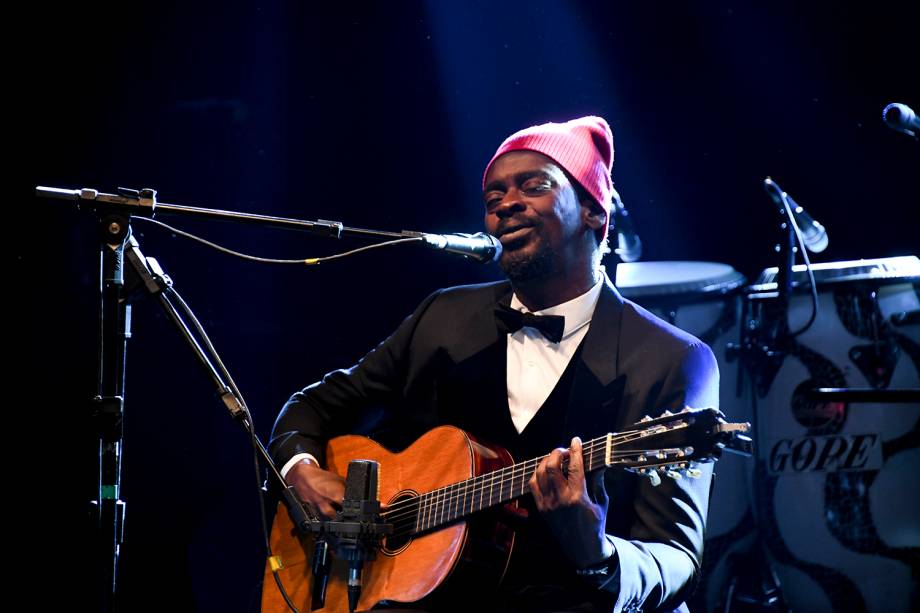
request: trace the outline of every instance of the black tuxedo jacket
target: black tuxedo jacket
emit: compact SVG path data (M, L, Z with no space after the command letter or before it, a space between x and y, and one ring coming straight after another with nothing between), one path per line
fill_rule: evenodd
M508 411L504 361L482 360L508 338L497 330L493 313L497 303L510 304L512 290L508 282L443 289L429 296L389 337L350 369L335 371L295 395L286 404L274 426L269 450L279 467L296 454L306 452L323 461L326 440L336 435L358 432L372 433L390 448L402 448L436 425L453 424L486 441L497 410ZM562 442L577 434L584 440L626 427L648 414L656 415L669 408L718 406L718 368L708 346L621 297L607 278L588 331L578 354ZM615 610L672 610L690 595L700 568L712 470L706 468L701 479L664 480L660 486L652 487L648 480L622 471L607 471L606 485L610 500L606 529L616 548L609 575L595 580L595 588L617 593Z

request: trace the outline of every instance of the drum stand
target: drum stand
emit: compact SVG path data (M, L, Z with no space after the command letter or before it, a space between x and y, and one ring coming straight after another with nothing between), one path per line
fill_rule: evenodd
M791 342L786 316L789 294L780 291L747 294L742 300L741 335L740 344L729 344L725 357L730 361L740 360L737 379L737 396L741 396L746 373L753 388L751 393L753 422L757 424L757 396L765 397L790 348ZM756 528L757 521L755 516L756 541L746 553L736 555L732 563L733 568L741 569L733 575L726 590L723 613L780 613L790 610L783 596L779 579L766 556L766 549ZM791 290L791 260L785 276L781 266L779 284L788 283ZM755 447L761 447L759 428L755 427Z
M744 555L738 555L732 562L740 568L750 569L748 573L733 575L726 591L726 599L723 613L783 613L789 610L788 604L784 601L778 577L763 554L762 548L758 539L757 546Z

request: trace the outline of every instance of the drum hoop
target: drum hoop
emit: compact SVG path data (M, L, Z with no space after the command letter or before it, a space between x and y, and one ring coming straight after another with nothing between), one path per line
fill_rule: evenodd
M909 284L916 286L920 283L920 276L907 276L903 277L891 276L886 277L865 275L853 275L855 276L820 280L816 280L816 284L819 289L840 286L851 285L855 287L868 287L875 288L892 285ZM777 282L748 285L744 290L746 294L750 293L773 292L778 290ZM810 292L810 283L795 281L792 286L795 294Z
M679 302L683 304L708 301L734 293L743 288L747 280L742 274L735 270L721 277L693 282L662 284L646 286L618 287L619 292L625 297L636 302L651 300L662 302Z
M901 283L920 283L920 258L913 256L898 256L885 258L819 263L812 266L817 287L834 284L863 282L880 286ZM775 266L764 270L758 278L750 287L750 291L761 292L777 291L776 277L779 271ZM804 265L795 265L793 269L793 287L809 288Z

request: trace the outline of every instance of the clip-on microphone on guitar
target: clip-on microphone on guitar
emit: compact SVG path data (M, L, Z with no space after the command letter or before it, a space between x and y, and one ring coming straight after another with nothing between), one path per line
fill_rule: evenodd
M317 536L315 539L312 563L312 570L313 582L312 587L311 610L322 609L325 605L325 599L329 573L331 566L331 559L328 541L321 536Z
M337 513L335 520L327 522L318 522L310 528L319 533L332 536L336 547L337 554L348 562L348 573L347 586L350 612L355 612L361 592L361 575L364 561L375 559L378 546L382 537L392 532L393 525L380 522L380 503L378 499L378 463L370 460L354 460L349 462L345 484L345 494L341 511ZM323 608L325 601L325 591L329 567L328 550L325 544L321 546L318 541L313 560L314 579L312 609Z

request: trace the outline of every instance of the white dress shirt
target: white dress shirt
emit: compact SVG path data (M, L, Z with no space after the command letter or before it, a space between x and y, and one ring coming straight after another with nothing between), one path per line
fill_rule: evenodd
M532 313L539 315L559 315L565 318L563 336L559 343L550 342L537 330L526 326L507 337L507 374L506 381L509 407L512 420L518 432L522 432L546 400L558 382L588 330L603 284L603 278L584 294L564 303ZM308 459L316 463L316 459L310 454L300 453L292 457L280 470L283 477L299 461ZM525 312L530 312L514 294L510 304L511 308Z
M536 315L557 315L565 317L565 325L562 339L557 344L548 340L537 330L526 326L508 336L507 349L507 383L508 402L512 420L518 432L522 432L552 392L587 332L604 282L600 280L587 292L567 302L543 310L532 312ZM510 306L519 311L530 312L514 294Z

